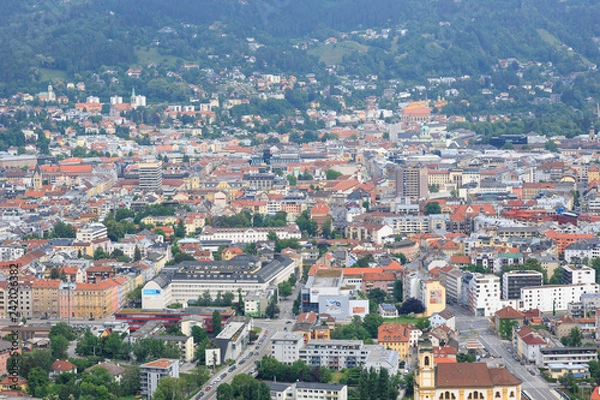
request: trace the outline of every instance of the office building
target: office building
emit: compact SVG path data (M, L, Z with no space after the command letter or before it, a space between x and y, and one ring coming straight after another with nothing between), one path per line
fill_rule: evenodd
M521 289L525 287L531 287L542 286L543 282L543 275L541 272L528 270L524 270L520 271L513 271L505 272L502 277L502 299L520 299L521 295Z
M428 194L428 177L427 168L419 165L414 165L412 166L407 166L397 167L396 172L396 197L404 197L409 198L414 201L418 201L420 199L426 198Z
M140 189L144 190L153 191L162 191L162 161L154 161L156 162L139 163L139 185Z

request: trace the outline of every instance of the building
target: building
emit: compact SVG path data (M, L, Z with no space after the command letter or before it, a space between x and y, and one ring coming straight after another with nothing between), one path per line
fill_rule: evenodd
M440 269L439 278L441 285L445 287L446 295L446 301L452 304L456 304L458 303L462 293L462 282L463 272L459 269L451 266L447 266Z
M287 364L292 364L299 359L300 350L304 344L304 337L301 333L289 332L278 332L271 337L271 356L281 362Z
M336 370L358 367L364 368L373 367L377 370L381 368L388 369L390 375L395 375L398 368L398 352L391 350L387 350L383 345L366 345L360 340L310 340L299 352L299 359L303 360L306 364L312 367L318 367L322 366Z
M592 268L579 264L574 265L564 265L563 267L562 283L566 285L576 284L595 283L596 281L596 271Z
M150 191L155 191L159 192L162 191L162 161L154 161L156 162L139 163L138 167L139 173L139 185L140 189Z
M103 224L99 223L92 223L84 226L78 229L76 233L76 237L77 241L82 242L90 243L95 240L107 238L107 228Z
M7 363L11 356L14 350L10 341L4 340L0 340L0 376L4 376L8 375ZM21 348L18 346L17 353L21 354Z
M445 288L438 280L422 280L420 286L420 299L425 307L424 317L428 317L435 313L438 313L442 311L446 308L446 297Z
M245 296L244 301L244 315L248 316L257 317L263 317L267 314L265 312L272 294L269 290L268 292L257 291L255 292L249 293Z
M330 384L314 382L298 382L292 383L264 382L269 386L272 400L287 400L302 399L325 400L347 400L347 386L338 384Z
M297 266L293 259L279 254L275 255L271 261L263 261L255 257L244 254L227 261L186 261L174 266L165 269L156 277L144 285L142 293L142 308L146 310L162 310L167 306L174 303L186 304L190 301L195 301L207 291L215 298L219 294L230 292L236 294L240 288L243 294L256 291L267 292L271 288L286 280L295 273Z
M502 299L520 299L521 295L521 289L525 287L531 287L542 286L543 282L543 274L540 272L528 270L524 270L520 271L511 271L505 272L502 276Z
M152 337L166 343L173 343L180 350L181 356L181 360L185 362L191 362L194 357L194 342L192 336L182 336L160 335L154 335Z
M546 340L538 333L529 327L523 326L518 330L516 335L514 335L513 343L517 351L518 356L529 362L536 363L540 357L540 350L543 348L548 347Z
M217 228L208 226L204 228L201 234L196 237L201 241L226 240L235 243L254 243L260 241L267 241L268 239L269 232L275 232L279 239L301 239L301 234L300 230L296 224L290 224L283 227L248 228Z
M61 282L60 280L37 280L33 282L32 289L32 294L33 318L39 318L43 317L46 318L58 318L60 309L59 302L59 289Z
M554 364L587 364L591 361L598 361L598 353L596 347L548 347L540 349L540 356L537 362L537 366L543 368L549 368L549 365Z
M538 309L542 312L565 311L568 309L568 304L572 302L580 302L583 294L595 293L599 293L599 286L595 283L584 283L586 284L562 285L549 285L537 287L527 287L521 289L520 309L526 310L533 309Z
M590 378L589 364L564 364L559 363L555 364L548 364L548 372L551 378L557 379L568 373L572 373L575 379L586 379Z
M419 344L418 361L418 368L415 375L414 394L415 400L429 400L446 399L461 400L484 399L521 400L521 380L504 368L490 368L484 363L435 363L433 348L429 340L424 340Z
M140 366L140 379L141 383L140 387L142 396L147 399L151 398L156 390L159 380L165 377L170 377L179 378L179 360L163 359L159 359Z
M227 360L237 360L246 347L249 341L249 329L247 324L243 322L235 322L233 321L228 323L222 331L215 338L214 342L221 350L220 354L221 356L221 364Z
M501 308L500 303L500 279L498 276L490 274L474 274L469 286L469 306L471 313L477 316L492 316L495 312Z
M76 373L77 367L73 364L67 360L61 360L57 359L52 365L49 375L50 379L56 379L60 374L67 373Z
M397 351L400 359L403 360L407 358L411 347L416 347L419 338L422 334L421 331L412 325L408 324L381 324L378 329L378 339L377 343L384 346L387 349Z
M408 198L414 201L428 197L428 175L427 168L419 165L397 167L396 172L396 197L403 197Z

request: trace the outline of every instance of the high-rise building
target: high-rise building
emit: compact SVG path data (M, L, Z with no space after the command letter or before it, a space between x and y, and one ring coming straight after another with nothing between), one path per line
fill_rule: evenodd
M521 289L525 287L534 287L543 285L543 275L541 272L528 270L523 270L519 271L510 271L503 274L502 279L502 299L521 299Z
M162 161L154 161L156 162L140 163L139 166L139 188L150 191L162 191Z
M178 360L166 359L158 359L140 366L140 382L141 393L144 398L148 399L152 397L158 386L160 379L167 377L179 378L179 364Z
M398 167L396 171L396 197L406 197L412 200L417 201L422 198L426 198L428 194L428 175L427 168L420 165L408 166Z

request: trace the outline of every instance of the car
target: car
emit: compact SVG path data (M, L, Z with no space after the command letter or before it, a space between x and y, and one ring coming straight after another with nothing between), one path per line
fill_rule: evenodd
M217 377L215 380L216 383L217 381L217 383L221 381L223 379L221 377Z
M259 350L260 346L258 345L256 345L255 348L255 350Z
M254 354L255 353L251 351L248 355L248 357L252 357Z
M196 399L198 399L203 396L204 396L205 393L201 391L197 396Z
M233 372L236 368L235 364L234 366L233 364L228 370L228 372Z
M40 320L47 320L50 318L46 317L40 317Z
M245 363L246 360L244 359L240 360L239 363L240 365Z
M530 374L535 376L535 371L534 370L530 368L529 370L528 368L528 370Z
M205 389L206 392L210 391L212 388L211 386L207 386Z
M227 373L224 373L220 375L220 378L223 379L227 376Z
M291 321L287 321L286 324L290 324L293 322Z

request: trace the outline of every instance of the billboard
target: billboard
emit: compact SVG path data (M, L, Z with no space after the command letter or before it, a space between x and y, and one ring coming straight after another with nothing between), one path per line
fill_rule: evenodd
M430 296L429 303L432 304L442 304L443 300L443 295L442 290L436 290L438 289L434 290L431 290L430 292Z
M334 299L326 299L324 305L325 309L325 313L332 315L336 314L340 314L342 311L342 304L340 300Z
M157 296L161 294L161 289L144 289L143 291L143 295L150 296Z

